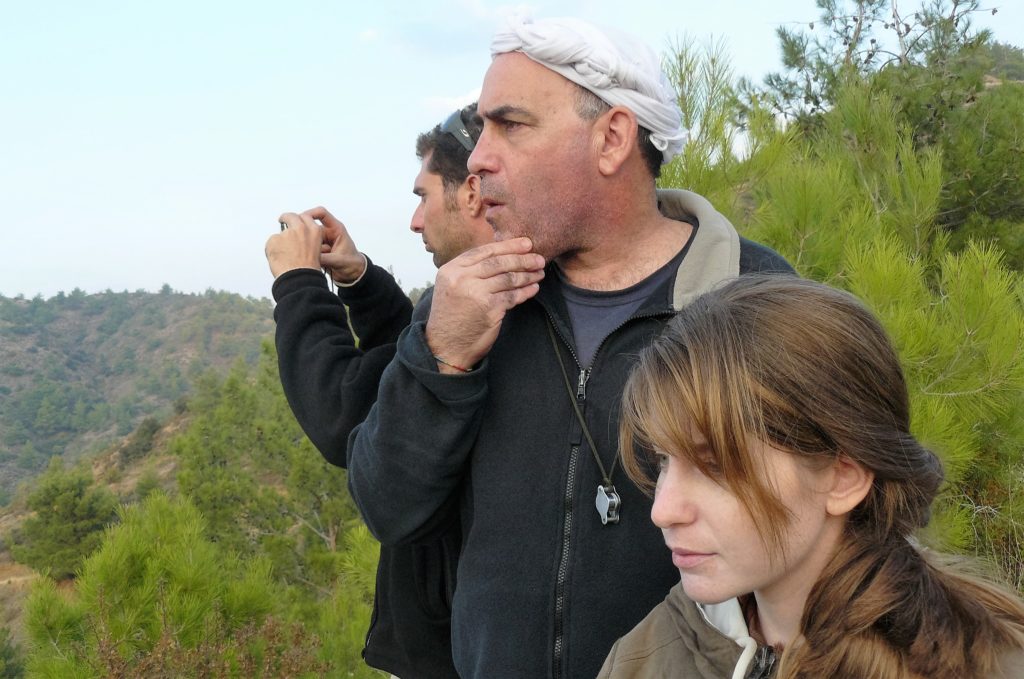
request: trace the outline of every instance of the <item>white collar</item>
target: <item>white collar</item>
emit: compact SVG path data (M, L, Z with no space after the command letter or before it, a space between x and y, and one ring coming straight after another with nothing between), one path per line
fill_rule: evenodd
M735 641L743 650L733 671L732 679L743 679L755 655L758 645L756 641L751 637L739 603L736 597L717 604L697 604L698 609L709 624L723 634Z

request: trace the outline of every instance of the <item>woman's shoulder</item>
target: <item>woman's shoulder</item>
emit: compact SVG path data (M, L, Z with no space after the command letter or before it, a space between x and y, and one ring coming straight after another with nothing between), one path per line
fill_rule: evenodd
M678 623L673 620L673 609L668 606L667 601L663 601L629 632L615 642L599 674L599 679L639 679L670 676L680 663L686 661L686 649L677 630Z
M720 671L730 676L742 650L734 641L721 633L707 622L697 606L683 594L681 586L677 584L664 601L657 606L632 630L614 644L599 675L599 679L644 679L668 676L704 676L710 669L714 677Z

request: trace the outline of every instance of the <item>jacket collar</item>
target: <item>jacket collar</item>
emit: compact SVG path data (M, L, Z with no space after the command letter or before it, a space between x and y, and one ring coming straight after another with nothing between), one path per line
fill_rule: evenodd
M732 674L732 679L741 679L745 676L757 650L758 644L750 635L738 599L734 598L717 604L696 604L705 621L721 633L734 641L743 649Z
M723 281L739 275L740 243L738 233L731 223L713 207L710 202L698 194L683 189L658 189L657 194L659 210L664 216L693 225L694 232L685 255L681 261L670 289L660 290L641 306L638 314L672 313L683 308L700 295ZM556 266L553 262L548 264L549 273L542 282L540 292L536 299L551 315L562 332L566 332L566 326L561 322L566 316L565 305L559 290L558 275L549 269Z
M739 275L740 244L738 234L732 224L703 197L689 190L657 190L659 209L664 216L693 224L696 230L687 253L677 272L671 298L672 308L677 311L685 307L701 294L722 281Z

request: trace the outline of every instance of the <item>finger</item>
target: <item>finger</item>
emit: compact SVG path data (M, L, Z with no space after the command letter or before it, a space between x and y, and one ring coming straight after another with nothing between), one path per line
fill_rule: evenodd
M315 222L312 217L307 216L305 213L299 214L288 212L280 215L278 219L280 223L285 224L287 229L299 229L297 230L307 229L320 230L320 225Z
M300 216L295 213L289 212L281 214L278 218L279 223L284 225L287 228L293 228L302 224Z
M273 246L273 251L268 251L268 256L273 256L283 261L292 262L298 258L302 260L304 266L308 266L317 261L322 247L322 233L320 227L309 218L305 218L295 213L283 213L278 220L287 227L268 240L267 247Z
M275 241L281 237L279 233L275 233L268 238L265 244L264 252L268 259L270 258L272 249L277 246Z
M312 217L305 212L298 215L304 226L308 229L313 229L319 231L322 229L322 226Z
M455 259L466 265L473 265L487 258L508 254L522 254L529 253L532 249L532 243L528 237L519 237L512 239L488 243L465 252Z
M304 212L303 216L318 220L323 226L323 234L324 242L328 243L336 248L340 247L351 254L356 252L357 248L345 225L325 208L317 207Z
M322 206L315 206L317 207L310 208L306 210L301 214L308 215L316 219L321 219L325 215L330 215L329 211Z
M543 270L545 263L543 257L534 253L508 254L495 256L481 260L475 266L479 278L487 278L504 274L513 271L536 271Z
M539 292L540 287L538 283L534 283L530 285L501 293L500 299L506 310L515 307L533 297Z
M538 271L519 271L509 272L486 279L485 284L485 289L492 294L515 290L534 285L544 278L544 270Z
M303 216L307 216L312 219L318 220L326 227L343 230L345 229L344 224L325 208L321 206L318 206L307 210L302 213Z

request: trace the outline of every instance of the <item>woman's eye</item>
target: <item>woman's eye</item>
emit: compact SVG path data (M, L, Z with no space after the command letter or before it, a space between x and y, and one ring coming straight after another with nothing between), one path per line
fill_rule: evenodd
M655 458L657 466L659 472L663 472L667 469L669 461L669 456L664 453L656 453Z

